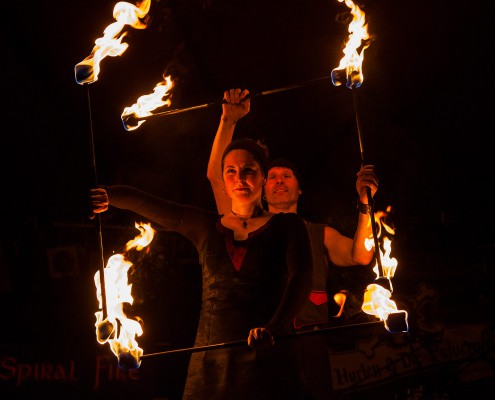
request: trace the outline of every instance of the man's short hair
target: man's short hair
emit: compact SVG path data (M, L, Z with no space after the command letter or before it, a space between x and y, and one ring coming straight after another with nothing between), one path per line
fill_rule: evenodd
M303 184L303 179L301 174L297 167L291 162L286 159L282 158L278 158L269 162L268 166L267 171L274 167L278 167L285 168L292 170L293 173L297 180L298 180L299 186L301 188Z

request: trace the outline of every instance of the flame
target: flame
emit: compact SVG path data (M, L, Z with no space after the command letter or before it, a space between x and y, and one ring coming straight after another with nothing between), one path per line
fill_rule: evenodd
M173 82L171 76L164 76L164 81L158 83L154 88L153 93L139 97L136 103L129 107L125 108L121 116L122 121L125 129L129 131L137 129L141 124L145 122L144 120L139 121L138 118L152 115L151 111L156 109L165 105L170 106L171 102L170 97L172 96L169 92L173 86Z
M381 272L377 260L373 269L377 277L377 281L386 282L389 289L379 284L374 283L367 286L364 296L363 304L361 308L366 313L377 317L384 322L386 329L391 332L401 331L408 332L407 312L403 310L399 310L395 302L391 298L393 290L391 279L394 277L398 263L397 259L390 256L392 248L392 241L387 235L395 235L395 229L386 223L385 219L391 211L391 207L389 205L385 211L377 211L374 216L377 223L378 231L377 235L381 243L379 253L381 264ZM373 237L365 240L365 246L369 250L373 247L374 243Z
M134 248L139 251L148 246L151 242L154 236L155 230L148 224L135 223L136 229L140 230L141 234L134 239L129 241L125 246L125 250L128 251Z
M76 83L81 84L92 83L98 80L98 75L100 71L100 63L105 57L109 56L113 57L122 55L128 47L128 43L121 43L127 32L120 34L124 27L128 25L136 29L145 29L147 25L144 19L148 13L151 5L151 0L137 1L136 5L121 1L115 4L113 11L113 17L117 21L107 26L104 32L104 36L95 40L95 45L90 55L75 66Z
M385 278L390 279L394 277L395 273L398 263L397 259L393 257L390 257L391 249L391 241L388 237L384 237L382 244L384 251L380 250L381 254L382 274ZM381 274L378 270L378 265L376 264L373 270L378 277Z
M340 307L338 313L334 316L339 318L342 314L344 310L345 303L347 299L348 290L340 290L340 291L335 294L334 294L333 298L336 304Z
M336 86L340 86L344 81L348 88L357 87L361 86L364 78L362 71L362 64L364 57L364 50L369 47L369 41L370 37L367 31L367 25L365 22L365 13L351 0L337 0L341 2L345 1L346 6L349 8L353 18L348 27L349 37L344 49L344 56L340 61L339 66L332 71L331 75L332 83Z
M96 311L96 330L97 340L100 344L109 343L111 350L119 358L119 366L128 368L130 366L137 368L140 364L140 358L143 352L135 338L143 334L142 321L138 316L134 319L127 318L124 309L124 302L132 305L134 300L131 293L133 285L128 283L127 276L129 269L134 265L121 254L115 254L110 257L104 270L105 278L105 290L107 306L107 318L103 320L103 311ZM135 223L136 228L140 230L140 234L126 244L125 251L135 249L139 251L146 247L152 240L155 232L149 224ZM103 309L100 279L100 271L96 271L94 278L100 309Z
M392 242L388 236L383 231L392 236L395 235L395 229L386 223L385 219L391 211L391 207L389 205L385 211L379 211L375 212L375 217L376 225L378 229L377 236L382 240L380 252L380 256L382 271L379 271L378 261L373 269L378 278L381 276L390 279L394 277L398 262L396 258L390 256L392 248ZM374 245L374 238L367 238L365 241L365 246L369 251Z

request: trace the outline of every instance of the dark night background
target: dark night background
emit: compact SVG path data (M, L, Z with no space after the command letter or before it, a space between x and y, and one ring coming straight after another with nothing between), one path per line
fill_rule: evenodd
M171 109L220 101L226 88L247 88L253 93L279 88L327 76L338 65L348 33L347 7L336 0L292 1L152 0L149 27L143 30L126 29L129 48L122 56L103 59L98 81L86 86L75 82L74 66L88 56L106 26L114 22L112 11L116 1L100 0L51 2L31 0L10 5L2 42L2 94L5 110L3 118L3 226L0 250L0 298L3 304L2 353L12 352L21 360L36 354L47 360L62 350L85 357L95 352L94 315L97 307L93 278L98 266L97 224L86 217L86 191L96 181L103 184L128 184L170 199L213 209L214 201L206 176L206 164L221 112L220 106L148 120L136 131L125 131L120 118L122 110L153 89L166 73L177 79ZM393 291L406 300L425 282L439 292L432 318L443 324L493 323L495 245L493 199L493 160L490 76L489 13L477 2L356 0L367 16L372 42L364 54L364 82L355 92L358 108L354 107L352 90L326 82L252 99L251 113L238 124L235 136L263 139L274 157L283 156L298 164L305 178L299 212L304 218L329 224L352 236L356 215L355 175L361 163L356 125L356 112L361 125L365 161L375 164L380 181L375 208L393 207L389 217L396 229L392 246L398 265ZM137 308L145 322L144 344L149 352L192 345L200 296L199 272L194 248L180 236L161 231L136 277ZM121 250L136 234L133 214L112 210L101 216L104 257ZM150 397L176 399L187 362L178 357L172 367L163 359L148 362L160 384L149 383ZM368 275L352 268L346 277L357 287L366 283ZM10 398L35 398L34 389L24 388ZM494 388L493 374L486 387Z

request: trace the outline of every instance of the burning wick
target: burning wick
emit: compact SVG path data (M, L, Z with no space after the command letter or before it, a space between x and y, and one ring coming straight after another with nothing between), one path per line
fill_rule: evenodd
M122 39L126 36L126 32L119 34L127 24L136 29L145 29L147 26L145 18L150 8L151 0L143 0L136 6L127 2L119 1L114 7L113 16L116 21L108 26L104 31L104 36L96 40L91 54L75 66L75 79L78 84L85 84L97 81L100 70L100 62L108 56L114 57L122 55L128 48L128 43L122 43Z
M348 30L350 34L349 38L343 51L345 56L340 60L340 65L331 72L331 78L333 85L338 86L344 84L351 89L354 87L357 88L362 84L364 78L362 72L362 64L364 56L364 50L370 46L370 37L367 31L367 25L365 22L365 16L361 9L350 0L337 0L340 2L345 1L345 3L350 9L353 19L349 25Z
M113 323L112 323L106 319L96 324L96 334L98 343L103 344L107 342L115 331L115 327Z
M157 84L154 89L153 93L139 97L136 103L129 107L125 108L121 116L121 119L125 129L129 131L137 129L137 128L146 121L139 118L150 116L152 115L151 111L163 106L170 106L171 102L171 96L170 91L173 86L173 82L171 76L169 75L164 77L164 81Z
M364 295L364 299L362 309L365 313L376 316L383 321L386 329L391 333L408 332L407 312L403 310L398 310L396 303L390 299L391 295L390 291L377 284L369 284Z

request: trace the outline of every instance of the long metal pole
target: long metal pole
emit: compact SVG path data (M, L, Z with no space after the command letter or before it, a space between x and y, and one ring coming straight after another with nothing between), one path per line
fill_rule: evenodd
M366 187L366 191L368 200L370 217L373 237L374 239L375 257L377 262L379 274L377 278L384 277L379 245L378 236L377 225L374 216L374 201L369 187ZM357 102L356 88L351 89L353 96L353 103L354 107L356 124L360 150L361 160L361 164L364 165L365 163L364 152L364 148L362 139L361 128L359 118Z
M187 354L218 349L237 347L247 346L247 340L236 340L238 341L233 341L215 344L171 350L160 352L144 354L139 358L142 359L159 356L177 354ZM343 325L335 327L331 327L308 331L298 332L294 334L275 337L275 342L289 340L312 335L320 335L325 333L358 327L383 325L382 321L371 321L362 323Z
M100 261L99 274L101 291L102 303L102 313L103 317L102 320L105 320L107 316L106 287L105 288L104 260L103 246L102 231L102 227L100 214L96 214L96 219L97 224L98 246L101 260ZM87 86L87 92L88 108L90 131L90 141L91 163L93 175L93 182L96 186L98 183L96 164L96 160L93 128L90 95L89 86Z
M203 109L222 104L222 100L184 108L174 109L145 116L139 117L135 114L130 114L123 117L122 120L124 127L137 126L138 122L150 119L151 118L173 115L196 110ZM309 86L322 83L329 83L332 81L328 75L324 77L318 78L287 86L250 94L251 98L269 95Z

